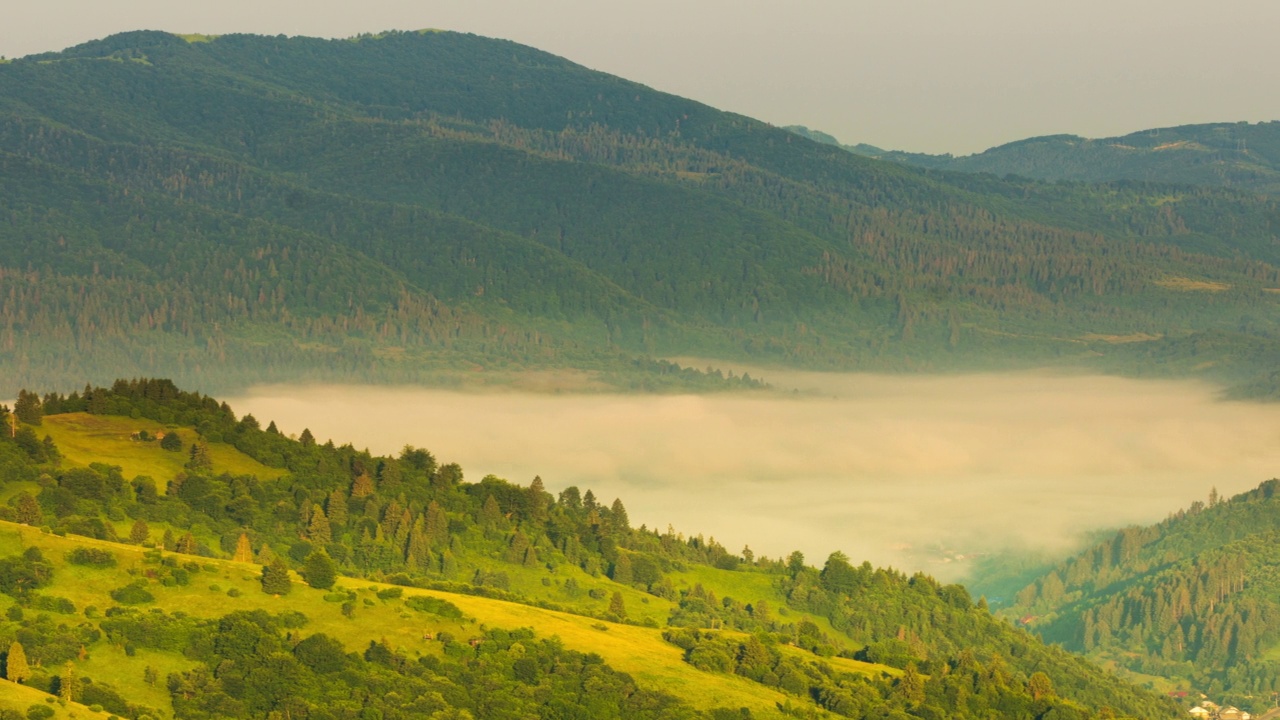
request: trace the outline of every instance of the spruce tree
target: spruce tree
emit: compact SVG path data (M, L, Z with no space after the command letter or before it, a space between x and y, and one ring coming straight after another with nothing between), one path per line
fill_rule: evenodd
M479 518L481 525L487 528L496 527L502 519L502 512L498 503L492 494L489 494L486 499L481 510Z
M179 553L191 555L197 554L198 544L194 536L191 532L187 532L178 541L174 550Z
M354 479L351 491L351 497L356 498L362 498L371 495L375 492L375 488L372 477L366 473L362 473Z
M615 617L619 620L626 619L626 613L624 601L622 594L619 591L615 591L611 596L609 608L609 614Z
M260 547L257 557L259 564L268 565L272 563L278 556L272 549L269 544L265 543Z
M348 517L348 507L346 495L339 489L335 489L329 496L326 505L326 514L332 530L340 530L347 525Z
M192 444L189 451L189 459L185 467L189 469L196 470L208 469L212 467L212 462L208 445L204 440L199 440Z
M147 542L150 538L150 534L149 527L144 520L138 519L132 526L130 531L129 540L134 544L141 544Z
M526 552L530 547L530 543L527 537L518 529L511 539L506 555L506 561L510 563L522 563L525 557Z
M166 528L162 538L163 549L170 551L175 550L176 541L171 528Z
M313 510L308 527L308 539L314 544L322 547L328 545L332 540L332 536L331 527L329 521L321 507L317 506Z
M620 499L615 499L612 504L610 512L610 520L612 527L615 532L625 531L630 529L628 514Z
M253 554L250 542L247 533L242 532L238 538L237 545L233 559L236 562L249 563L253 562Z
M449 520L444 510L434 499L428 506L426 514L425 529L428 540L436 547L446 547L449 539Z
M325 590L332 588L336 581L337 575L336 568L330 556L324 550L318 550L311 553L304 561L303 572L307 584L313 588Z
M14 406L14 414L18 420L26 424L38 426L42 424L43 413L39 394L22 389L19 393Z
M269 565L263 565L261 583L263 592L272 595L286 595L290 592L292 584L287 567L281 558L276 556Z
M314 436L308 428L304 428L304 429L299 437L299 442L305 447L312 447L316 445L316 442Z
M530 485L528 492L528 505L530 518L536 522L546 521L547 509L552 500L552 496L545 491L544 484L540 476L535 476Z
M6 657L5 668L5 677L10 681L21 684L30 678L30 669L23 646L15 640L10 646Z

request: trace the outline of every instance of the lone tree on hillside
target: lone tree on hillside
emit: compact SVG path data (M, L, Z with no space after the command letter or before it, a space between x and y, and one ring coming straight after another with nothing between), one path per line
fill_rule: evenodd
M5 677L10 681L21 684L30 678L30 668L22 645L15 640L10 646L6 656L5 669Z
M292 584L287 567L278 555L269 565L263 565L261 583L263 592L272 595L285 595L290 592Z
M609 613L621 620L626 618L626 611L623 596L619 591L615 591L611 596L609 608Z
M239 537L233 559L236 562L248 563L253 562L253 554L250 542L247 533L242 532Z
M329 555L324 550L318 550L311 553L304 561L303 574L308 585L317 589L328 590L335 584L337 576L335 565Z
M38 501L30 493L23 492L18 495L16 506L16 519L18 523L30 525L37 525L41 522L42 514Z
M166 432L160 441L160 447L168 451L179 452L183 449L184 445L180 435L175 431L171 430Z
M130 541L135 544L141 544L150 540L150 532L149 527L144 520L139 519L132 526L129 537Z

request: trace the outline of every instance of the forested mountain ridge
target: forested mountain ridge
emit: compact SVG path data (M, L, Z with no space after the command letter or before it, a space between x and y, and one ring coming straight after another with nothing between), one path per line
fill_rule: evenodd
M959 586L857 563L837 551L816 569L797 552L781 559L731 552L711 538L631 526L624 504L570 486L552 494L538 477L522 486L491 476L475 481L420 447L381 457L302 434L294 440L201 394L181 391L168 381L142 379L62 395L22 392L15 407L0 418L17 429L0 437L0 641L8 650L5 668L30 686L127 717L359 718L471 717L810 718L1174 718L1175 706L1001 620ZM119 466L94 461L98 450L120 460ZM151 476L124 467L150 467Z
M1126 528L1109 540L1068 559L1019 593L1009 616L1029 617L1030 626L1047 640L1100 659L1112 660L1136 672L1168 678L1179 684L1263 708L1277 689L1277 653L1280 637L1280 481L1270 480L1249 492L1227 499L1213 492L1207 502L1197 502L1155 526Z
M458 368L576 367L616 374L622 386L723 385L646 359L666 355L697 355L824 368L888 370L1067 364L1121 372L1208 375L1261 397L1277 391L1266 359L1280 343L1274 309L1280 301L1280 204L1230 191L1132 184L1063 186L958 174L944 176L855 156L762 123L652 90L513 43L450 33L392 33L337 41L246 36L192 37L132 32L0 66L0 264L6 304L0 308L0 351L14 383L64 384L87 374L170 374L214 387L288 378L446 382Z
M788 129L825 144L840 146L859 155L935 170L1012 175L1049 181L1104 182L1126 180L1222 187L1272 195L1280 194L1280 121L1213 123L1149 129L1122 136L1096 139L1065 134L1033 137L997 146L973 155L959 156L890 151L864 144L845 146L833 137L798 125Z

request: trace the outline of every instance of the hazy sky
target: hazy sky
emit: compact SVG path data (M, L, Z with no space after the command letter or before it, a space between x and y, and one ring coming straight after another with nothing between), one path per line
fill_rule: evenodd
M1192 122L1280 120L1280 41L1280 3L1273 0L1057 0L647 0L641 3L588 0L221 0L215 3L174 2L170 0L11 0L0 19L0 53L11 57L60 48L119 31L146 28L179 32L297 34L340 37L388 29L442 28L512 39L648 85L777 124L803 124L832 133L845 142L866 142L893 149L966 153L1029 136L1065 132L1095 137Z
M956 377L843 375L764 372L776 387L811 391L794 397L777 395L641 396L456 392L415 388L265 387L229 401L235 411L274 421L288 434L309 427L316 436L394 454L406 443L428 448L443 461L459 461L471 482L492 473L526 486L537 473L553 493L571 484L593 489L605 503L622 497L633 523L714 536L735 552L748 542L756 552L776 557L798 548L816 563L838 548L859 560L927 571L949 580L962 576L968 564L954 555L1013 548L1066 551L1084 531L1155 520L1208 495L1211 486L1231 496L1280 473L1280 406L1214 401L1214 389L1203 384L1028 374Z

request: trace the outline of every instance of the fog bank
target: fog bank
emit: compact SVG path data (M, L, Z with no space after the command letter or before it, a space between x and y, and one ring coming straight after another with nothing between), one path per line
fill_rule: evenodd
M249 412L291 434L309 427L316 437L395 454L405 443L428 448L443 462L459 462L472 482L490 473L524 485L539 474L553 493L569 485L592 489L605 503L622 497L633 523L713 536L735 552L748 543L756 553L777 556L799 548L813 564L838 548L856 559L957 579L965 569L954 555L1014 548L1063 549L1077 542L1082 531L1156 519L1207 495L1211 486L1231 495L1280 474L1280 406L1218 402L1209 385L1043 375L914 377L773 372L764 376L776 386L801 389L800 393L692 396L547 395L352 386L262 386L229 401L238 414Z

